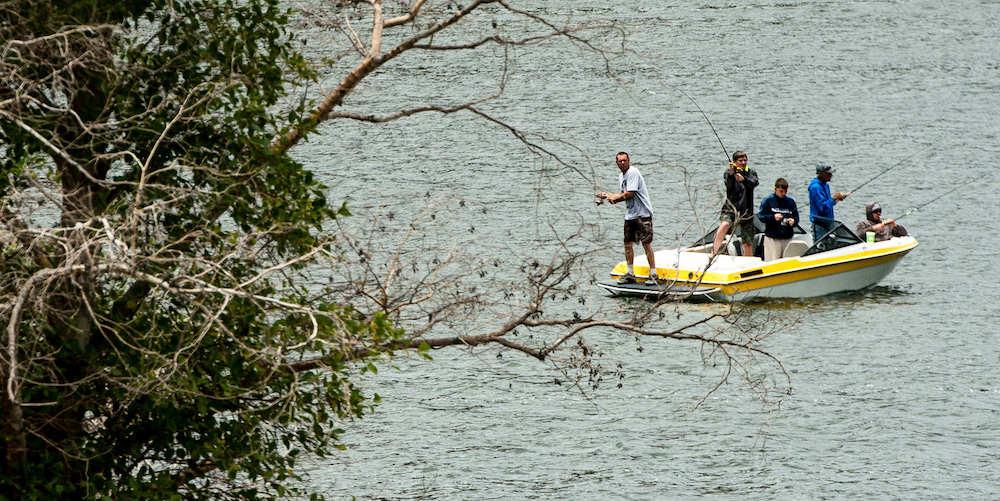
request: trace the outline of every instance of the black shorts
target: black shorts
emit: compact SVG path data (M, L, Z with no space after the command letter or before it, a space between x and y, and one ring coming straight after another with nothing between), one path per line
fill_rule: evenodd
M624 225L624 243L639 242L646 244L651 243L653 238L652 217L641 217L633 220L625 220Z
M720 222L729 222L732 226L730 231L740 238L744 243L752 244L754 240L754 236L757 232L753 222L752 217L737 217L731 213L723 212L720 217Z

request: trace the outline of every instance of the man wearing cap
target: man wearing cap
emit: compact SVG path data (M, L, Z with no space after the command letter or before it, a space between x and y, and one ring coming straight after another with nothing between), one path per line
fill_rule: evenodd
M636 282L633 267L634 253L633 246L637 241L642 243L649 266L648 280L656 285L658 277L656 272L655 257L652 245L653 234L652 219L652 208L645 181L638 169L630 166L630 158L627 152L616 153L616 164L620 171L619 182L621 191L617 193L599 192L595 196L601 200L606 200L613 204L622 201L626 201L626 209L624 227L624 242L627 273L619 279L619 284L631 284Z
M892 219L883 220L881 216L882 210L877 201L866 205L866 220L859 222L856 227L856 233L864 240L866 232L875 232L875 241L884 241L896 237L908 236L908 232L903 226L897 223Z
M845 199L850 193L836 192L831 195L829 184L833 173L831 166L819 163L816 167L816 176L808 186L810 209L810 220L812 224L814 243L833 228L834 218L834 204Z
M719 253L730 227L734 227L734 234L741 237L743 256L753 256L752 245L756 230L753 224L754 211L753 190L759 183L757 173L748 167L748 154L743 151L735 151L723 177L726 190L726 198L721 210L720 221L713 243L713 255Z

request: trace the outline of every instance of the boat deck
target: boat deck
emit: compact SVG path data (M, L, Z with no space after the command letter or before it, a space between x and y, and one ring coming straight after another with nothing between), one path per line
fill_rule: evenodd
M708 266L711 254L703 252L693 252L686 249L670 249L655 252L655 257L658 268L669 268L685 270L705 270ZM720 255L715 258L710 270L719 273L730 273L761 265L764 261L759 258L750 256L746 257L740 256ZM649 266L644 256L636 256L637 264Z

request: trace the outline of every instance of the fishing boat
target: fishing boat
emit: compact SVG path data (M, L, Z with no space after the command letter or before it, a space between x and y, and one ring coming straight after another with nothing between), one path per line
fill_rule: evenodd
M619 262L610 272L611 281L596 284L615 295L665 297L687 300L737 301L758 298L804 298L862 289L876 284L890 273L904 256L919 244L912 236L897 237L881 242L866 242L839 221L835 221L832 229L815 241L800 226L796 225L793 238L781 259L763 261L763 234L758 233L753 244L754 256L740 256L741 245L738 236L727 243L727 253L712 256L712 245L715 229L690 246L654 252L660 283L648 281L649 267L645 256L636 256L634 266L637 283L623 285L616 282L627 272L626 262Z

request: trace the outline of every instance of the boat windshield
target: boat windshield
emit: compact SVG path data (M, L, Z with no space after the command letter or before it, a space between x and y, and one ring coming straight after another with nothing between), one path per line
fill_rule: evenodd
M842 223L838 221L834 221L834 226L832 230L828 232L803 253L803 257L840 248L863 242L856 234Z
M718 228L718 225L714 227L705 235L691 244L691 247L696 247L713 243L716 232ZM763 233L765 229L763 223L758 218L754 217L753 220L756 233ZM803 235L807 233L797 222L793 229L793 233L799 235Z

